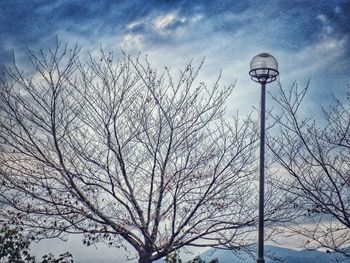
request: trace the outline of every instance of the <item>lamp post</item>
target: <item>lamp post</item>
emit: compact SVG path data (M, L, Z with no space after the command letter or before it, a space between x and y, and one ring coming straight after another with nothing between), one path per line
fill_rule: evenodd
M260 172L259 177L259 219L258 242L258 254L257 263L265 263L264 256L264 184L265 168L264 164L265 158L265 110L266 84L275 81L279 73L277 60L271 55L267 53L262 53L253 57L250 63L250 69L249 74L252 80L261 84L261 97L260 120L260 157L259 168Z

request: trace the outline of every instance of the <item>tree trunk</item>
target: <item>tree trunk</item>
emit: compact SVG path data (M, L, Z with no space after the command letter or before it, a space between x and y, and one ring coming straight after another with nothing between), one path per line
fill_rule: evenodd
M151 255L140 255L140 257L138 261L138 263L152 263Z

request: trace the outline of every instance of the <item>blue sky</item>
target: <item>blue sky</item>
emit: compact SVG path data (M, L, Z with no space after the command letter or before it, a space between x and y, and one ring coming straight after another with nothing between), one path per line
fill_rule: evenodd
M214 80L220 70L223 69L223 84L229 84L237 80L237 87L232 98L231 109L248 112L257 101L259 95L248 76L249 60L259 52L270 52L279 60L281 84L288 89L293 81L298 81L300 86L305 86L307 80L311 79L311 89L307 101L312 107L320 103L328 103L330 91L342 97L349 79L350 65L350 1L312 0L296 1L286 0L248 1L244 0L238 1L227 0L213 1L143 1L139 0L117 1L78 1L62 0L54 1L2 0L0 4L0 61L5 64L11 61L13 49L20 59L27 46L34 50L52 45L57 37L72 44L76 42L84 46L83 53L98 51L101 44L106 51L113 51L118 54L121 48L130 53L141 52L148 55L153 65L157 67L170 66L174 69L182 67L192 59L198 63L204 56L206 60L201 79L210 82ZM273 93L276 88L271 87Z
M160 1L150 0L106 1L42 0L0 0L0 64L7 64L11 62L13 50L20 61L25 51L25 46L35 50L52 46L57 38L72 44L76 43L83 45L82 54L90 52L96 55L101 46L108 51L113 51L118 56L120 48L132 54L140 52L148 57L154 67L170 66L176 72L176 68L183 67L192 59L198 64L205 56L205 64L200 79L212 83L219 72L223 70L222 85L237 82L236 88L229 102L229 113L237 110L246 113L252 110L253 105L258 105L259 95L257 84L251 82L248 75L250 58L261 52L269 52L278 59L280 70L280 80L284 88L288 89L295 80L302 88L311 78L311 88L305 102L306 107L311 115L317 116L320 111L315 105L331 103L329 94L333 93L340 97L345 94L350 78L350 0L279 0L254 1L240 0L176 1L164 0ZM269 85L269 89L272 93L277 90L276 83ZM273 107L271 99L267 106Z

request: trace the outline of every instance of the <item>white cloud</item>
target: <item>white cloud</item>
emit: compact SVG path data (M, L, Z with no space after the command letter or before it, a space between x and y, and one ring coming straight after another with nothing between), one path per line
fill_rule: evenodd
M347 45L348 41L348 37L346 36L343 37L339 39L333 38L328 38L326 39L322 42L318 44L317 48L325 53L332 52L331 56L337 56L343 53L346 50L344 50Z
M122 48L130 48L142 50L144 46L144 35L140 34L137 34L129 33L125 35L124 35L120 44Z
M321 27L317 41L302 49L296 52L282 54L282 61L288 61L285 71L295 79L299 79L308 76L308 78L312 78L312 76L316 75L319 70L323 70L326 66L330 66L334 67L339 64L349 45L349 34L340 34L336 31L332 22L325 14L320 14L315 18L320 21Z
M297 52L291 53L281 53L281 61L284 61L283 65L284 69L283 71L288 72L288 75L291 81L299 79L303 79L304 77L311 78L316 75L318 71L323 69L324 67L332 65L334 67L342 58L346 51L346 48L349 44L349 37L347 35L340 37L322 37L318 42L314 43L303 49Z
M319 16L318 14L316 18L322 22L324 23L328 21L327 17L323 14L319 14Z
M165 28L170 25L170 24L176 20L180 20L175 13L171 13L161 16L159 16L154 19L152 23L155 29L156 29L160 30Z
M134 22L127 24L126 27L128 30L131 30L138 26L142 25L143 24L145 23L142 21L134 21Z
M334 9L334 11L337 15L338 14L342 13L342 11L340 7L338 6L337 5Z
M204 17L204 16L200 14L195 14L197 15L192 16L190 20L195 23L202 20Z
M321 33L321 37L324 37L322 38L327 39L331 37L337 32L332 24L331 20L329 20L327 16L323 14L319 14L316 18L320 21L322 26Z

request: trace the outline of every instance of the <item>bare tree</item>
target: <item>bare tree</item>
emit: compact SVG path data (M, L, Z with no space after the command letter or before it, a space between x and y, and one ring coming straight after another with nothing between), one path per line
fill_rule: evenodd
M40 238L63 237L68 233L84 233L86 245L96 242L105 242L111 246L120 246L125 240L138 252L140 262L152 262L186 245L199 246L215 246L241 242L242 238L256 222L255 191L254 178L255 168L256 123L249 118L241 121L237 118L230 122L223 119L225 103L232 91L233 85L223 88L219 87L220 76L211 88L196 79L200 68L189 65L174 78L167 67L161 73L153 69L147 60L133 59L124 54L119 62L115 62L111 54L103 54L97 60L92 57L84 64L79 58L80 48L76 46L72 49L59 43L56 48L37 53L29 51L33 69L30 74L21 71L17 66L4 67L0 78L1 92L0 130L1 200L8 207L2 210L2 217L16 217L27 229L31 229Z
M342 253L346 256L350 257L350 97L350 93L340 101L334 97L334 105L327 108L322 108L324 118L321 123L317 123L312 117L302 117L300 109L308 87L299 91L295 83L289 92L282 89L280 93L274 100L279 105L282 113L275 117L279 127L278 135L270 137L269 144L278 162L290 176L286 178L282 176L279 186L285 191L287 198L299 212L297 220L298 224L293 224L288 226L293 232L306 237L306 247L325 248Z

